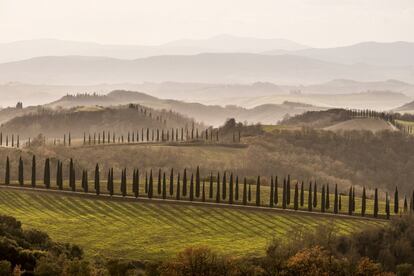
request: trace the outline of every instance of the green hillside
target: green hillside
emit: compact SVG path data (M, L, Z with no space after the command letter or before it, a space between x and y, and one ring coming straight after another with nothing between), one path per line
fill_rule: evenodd
M45 231L56 241L69 242L73 241L85 248L87 257L91 257L97 254L130 259L138 258L145 259L158 259L172 256L184 248L196 245L206 245L227 254L236 255L255 252L262 254L267 243L274 237L280 236L290 238L298 234L298 230L308 230L327 223L336 225L341 233L347 234L365 229L365 227L385 225L383 221L340 217L333 218L314 215L246 210L218 207L203 207L199 206L113 201L105 199L91 199L79 197L35 192L13 191L0 189L0 213L11 215L22 221L26 226Z

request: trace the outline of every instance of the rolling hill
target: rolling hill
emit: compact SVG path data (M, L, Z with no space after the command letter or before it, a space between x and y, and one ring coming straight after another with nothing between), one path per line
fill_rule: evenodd
M394 126L387 122L381 119L371 118L356 118L358 119L353 119L338 123L324 128L325 130L336 131L334 132L348 131L357 130L355 131L364 130L375 132L387 130L390 131L395 131L397 130Z
M152 109L141 105L137 106L123 106L111 107L89 106L75 107L68 109L59 109L55 110L49 109L40 109L35 112L16 117L1 125L0 131L4 133L14 133L19 134L21 138L35 137L40 133L50 138L54 137L61 138L63 134L71 132L72 137L82 137L84 133L98 133L104 131L116 132L118 136L122 134L126 137L128 132L141 130L141 128L164 129L192 127L193 123L198 128L205 129L203 125L195 123L192 119L170 111Z

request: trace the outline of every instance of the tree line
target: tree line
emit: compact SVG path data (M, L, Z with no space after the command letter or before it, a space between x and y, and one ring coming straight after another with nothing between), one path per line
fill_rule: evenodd
M303 181L292 181L290 175L281 179L271 176L268 184L270 192L263 199L261 175L254 180L239 176L227 171L215 174L211 173L203 177L198 166L194 172L184 169L182 173L171 170L167 172L161 170L155 171L151 170L142 172L138 169L133 169L132 178L129 182L126 168L122 168L118 186L116 188L113 167L104 172L97 163L93 172L93 176L90 180L88 170L82 170L80 181L77 181L74 161L70 158L67 170L68 179L64 180L63 167L63 162L57 161L55 178L52 182L51 173L51 163L48 157L44 162L43 181L39 185L36 156L34 154L31 161L30 186L34 188L40 188L64 190L66 180L70 191L81 191L91 194L90 187L92 181L94 194L99 195L103 192L110 196L119 195L123 197L130 196L130 190L135 198L142 197L181 200L209 202L245 205L254 205L258 207L280 208L284 209L303 210L310 212L318 211L322 213L329 212L336 214L347 214L351 216L356 214L356 192L355 187L351 186L348 191L347 195L339 192L337 184L333 186L326 184L321 185L315 181L311 181L307 184ZM385 216L388 220L392 213L412 213L414 209L414 191L408 199L404 196L403 205L400 209L400 198L398 189L396 186L393 198L393 210L391 210L391 197L387 191L385 195ZM374 189L372 214L367 214L367 192L364 186L360 198L360 215L364 217L370 215L375 218L379 217L379 192L377 188ZM20 156L17 169L18 175L17 184L25 187L24 163ZM6 160L4 185L12 185L10 161L8 156ZM343 197L348 199L347 210L343 206ZM106 174L105 181L101 176Z

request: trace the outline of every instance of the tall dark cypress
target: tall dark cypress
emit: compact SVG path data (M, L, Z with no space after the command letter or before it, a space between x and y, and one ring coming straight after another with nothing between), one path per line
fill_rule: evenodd
M95 169L95 170L94 187L96 195L99 195L100 193L100 177L99 166L97 162Z
M150 198L150 200L153 196L153 181L152 170L151 168L150 173L148 187L148 198Z
M36 187L36 159L35 155L33 155L32 160L32 166L31 181L31 185L33 188Z
M278 176L275 176L274 185L274 195L273 200L274 198L274 204L277 205L278 205L279 200L278 193Z
M291 186L290 183L291 185L290 175L288 175L286 186L286 204L289 205L290 205L291 190Z
M165 199L166 199L167 192L166 189L167 191L166 182L166 176L164 171L163 175L162 190L162 198Z
M317 206L317 201L318 203L317 196L317 184L315 180L314 184L314 188L313 199L313 207L316 208Z
M8 185L10 184L10 166L9 157L7 156L6 160L6 164L5 179L5 184Z
M110 182L111 172L111 171L109 168L107 178L107 191L111 196L111 186L110 188L111 182L110 184L111 180Z
M374 205L373 216L376 217L378 216L378 190L379 189L375 188L374 201Z
M59 175L58 182L59 180L58 185L59 190L63 190L63 162L60 162L58 163L59 167Z
M260 206L261 202L261 192L260 188L261 184L260 180L260 176L257 177L256 190L256 206Z
M404 202L403 209L404 213L407 213L408 209L407 199L405 195L404 197Z
M147 195L148 193L148 173L146 170L145 175L145 182L144 191Z
M239 199L239 180L238 176L236 176L235 183L235 200L238 201Z
M122 177L121 181L122 185L122 195L124 198L127 194L127 184L126 171L126 167L122 172Z
M299 204L299 192L298 183L297 181L295 185L294 198L294 210L298 210Z
M190 191L189 200L192 201L194 200L194 178L193 174L191 174L190 183Z
M73 161L71 157L69 165L69 185L72 191L75 191L74 181L73 168Z
M308 197L308 211L312 211L313 204L312 201L312 183L310 180L309 184Z
M273 176L271 176L270 186L269 201L269 207L274 207L274 183Z
M23 161L21 157L19 158L18 175L19 185L22 186L24 186L24 172Z
M85 193L88 193L89 188L88 185L88 173L86 169L85 171L84 169L82 178L83 180L83 189Z
M364 185L362 195L361 210L361 216L365 216L366 208L366 190Z
M352 215L353 213L353 190L352 185L349 190L348 197L348 215Z
M161 169L159 169L158 174L158 184L157 191L158 195L160 195L162 191L162 176Z
M212 199L213 197L213 177L211 172L210 174L209 189L209 199Z
M303 207L304 205L304 182L303 180L301 184L300 199L300 206Z
M172 167L170 173L170 178L169 193L170 197L173 196L174 192L174 172Z
M176 200L180 200L181 198L181 193L180 184L181 186L180 180L181 182L180 177L180 172L178 172L177 179L176 194Z
M205 193L205 181L203 178L202 191L202 202L205 202L206 198Z
M334 213L337 214L338 214L338 195L337 184L335 184L334 202Z
M326 201L325 194L325 185L322 185L321 198L321 205L320 203L321 208L321 212L323 213L325 212L326 204L325 199Z
M398 189L396 185L394 195L394 213L397 214L398 214L399 210L399 198Z
M352 204L353 212L355 212L356 207L356 203L355 198L356 200L355 193L355 187L353 187L352 190Z
M342 195L343 194L339 193L339 197L338 208L340 212L342 209L342 199L341 201L342 197Z
M186 168L184 169L183 178L183 192L182 194L185 198L187 195L187 175Z
M195 189L196 197L199 198L200 196L200 177L199 166L197 166L195 180L195 185L196 185Z
M287 203L287 193L286 189L287 191L287 185L285 177L283 181L282 197L282 208L285 209L286 209Z
M225 200L227 195L227 188L226 177L227 179L226 175L226 171L225 170L223 174L222 189L222 199Z
M217 175L216 186L216 203L219 203L220 201L220 174L219 171Z
M230 174L229 187L229 201L228 199L229 204L233 204L233 173Z
M330 209L330 195L329 186L329 182L326 187L326 198L325 202L326 206L326 209Z
M247 184L246 177L244 177L243 192L242 200L243 204L243 205L247 205Z
M50 187L50 162L49 158L47 158L45 159L44 174L44 184L47 189L51 188Z
M390 217L390 202L388 192L386 194L386 203L385 210L387 219L391 218Z
M251 202L251 196L252 198L251 189L251 183L249 183L248 188L248 201Z

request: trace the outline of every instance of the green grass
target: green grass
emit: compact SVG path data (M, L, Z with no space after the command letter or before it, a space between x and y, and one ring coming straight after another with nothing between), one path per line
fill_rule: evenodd
M263 254L266 244L274 237L282 237L289 238L293 231L301 228L310 229L322 224L335 224L341 234L350 234L370 226L381 226L386 223L382 221L355 219L335 218L320 216L278 212L266 212L255 210L245 210L226 208L184 205L162 204L142 202L124 202L101 199L94 199L72 196L0 189L0 213L13 216L22 221L24 226L45 231L56 241L77 243L85 249L87 257L98 255L131 259L161 259L174 256L178 252L187 247L191 246L206 245L220 252L237 256L248 254Z

